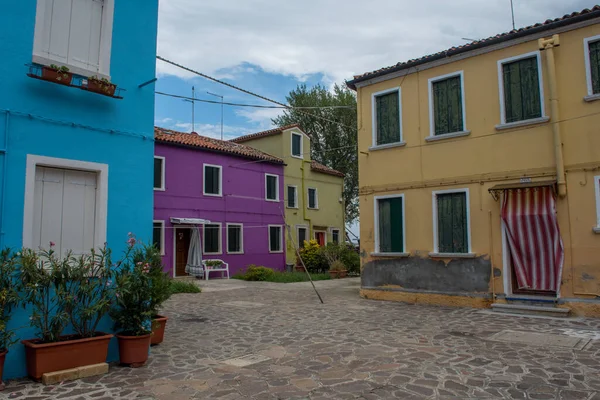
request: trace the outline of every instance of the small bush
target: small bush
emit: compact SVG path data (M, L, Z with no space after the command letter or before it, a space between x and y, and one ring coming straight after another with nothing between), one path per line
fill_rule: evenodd
M187 281L181 280L171 280L170 285L170 294L187 293L200 293L201 289L195 283Z
M323 272L327 271L328 267L328 263L326 258L325 258L317 241L313 239L314 240L306 241L305 240L304 247L300 249L300 255L306 267L309 272Z
M247 269L244 275L244 280L251 281L270 281L275 273L272 269L262 266L250 265Z
M330 266L330 271L341 271L346 270L346 266L339 260L335 260Z
M356 275L360 274L360 255L356 251L351 245L343 245L344 248L340 255L340 261L345 265L347 270L349 274Z

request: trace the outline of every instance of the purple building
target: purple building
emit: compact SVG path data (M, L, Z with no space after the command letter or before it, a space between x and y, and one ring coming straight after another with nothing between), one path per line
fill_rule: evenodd
M200 227L200 240L203 259L219 259L229 263L230 274L234 274L253 264L269 267L275 270L283 270L285 263L285 232L283 192L283 160L247 146L197 135L173 131L156 127L155 132L154 184L154 242L161 250L165 267L175 277L187 276L185 271L193 228Z

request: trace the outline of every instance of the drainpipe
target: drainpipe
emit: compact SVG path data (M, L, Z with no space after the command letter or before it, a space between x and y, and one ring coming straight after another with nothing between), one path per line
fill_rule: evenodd
M6 109L5 114L5 126L4 143L3 148L0 148L0 153L3 157L2 177L0 199L0 249L4 248L4 234L5 236L4 227L5 204L6 190L7 162L8 136L9 131L9 127L10 111Z
M567 193L562 145L562 141L559 122L560 121L558 101L558 92L556 76L556 71L554 53L554 48L560 46L559 35L554 35L549 39L539 39L538 44L540 50L545 51L548 77L548 81L550 92L551 117L554 143L558 192L559 197L565 197Z

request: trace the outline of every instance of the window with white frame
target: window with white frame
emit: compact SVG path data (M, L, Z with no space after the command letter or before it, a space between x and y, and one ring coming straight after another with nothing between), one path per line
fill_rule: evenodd
M153 244L155 248L159 250L161 255L164 255L164 221L160 220L153 220Z
M230 254L243 254L243 225L239 224L227 223L227 252Z
M405 252L404 204L404 194L395 195L375 197L375 222L376 226L375 249L376 253L401 253Z
M291 156L299 158L303 158L303 142L302 144L303 139L302 135L297 133L292 133L291 136Z
M594 228L594 232L596 233L600 233L600 176L596 176L594 177L595 187L595 192L596 210L597 216L596 227Z
M222 196L222 167L217 165L204 164L204 177L203 194L209 196Z
M60 66L68 66L71 72L86 76L109 77L111 52L114 0L38 0L36 14L33 57L33 62L45 65L56 64Z
M318 209L318 196L317 189L315 188L308 188L308 208L311 209Z
M401 88L390 89L372 94L372 114L373 124L372 128L373 136L373 146L377 146L388 145L402 142L401 100Z
M470 253L470 237L469 196L468 188L459 190L437 191L433 193L434 253L453 253L457 254L466 253Z
M268 225L269 232L268 233L269 245L269 249L270 253L279 253L283 252L283 230L282 226L278 225Z
M279 175L265 174L265 199L268 201L279 201Z
M502 124L512 123L540 118L544 116L543 82L542 75L541 59L539 51L498 61L499 85L500 85L501 119Z
M586 66L586 70L588 93L589 96L600 95L600 35L584 39L584 50Z
M333 229L331 230L332 238L332 242L336 244L340 244L340 230L338 229Z
M204 254L208 255L221 254L221 224L205 224L203 230Z
M290 208L298 208L298 207L297 186L293 185L288 185L287 188L287 207Z
M158 156L154 156L154 190L165 190L165 158Z
M464 82L463 71L429 79L430 136L435 136L461 132L465 132L465 111Z
M298 246L299 248L303 248L304 246L304 242L307 240L308 236L308 231L307 227L303 226L298 226L297 229Z

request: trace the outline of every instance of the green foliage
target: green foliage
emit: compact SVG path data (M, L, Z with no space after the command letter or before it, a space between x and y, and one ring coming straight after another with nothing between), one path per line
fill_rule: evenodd
M332 264L331 262L329 270L332 271L342 271L346 270L346 268L344 264L338 259L339 260L335 260Z
M160 251L152 245L143 245L135 249L133 255L133 260L136 265L141 262L149 264L149 269L148 276L150 280L151 298L150 303L150 307L153 313L153 317L159 314L159 310L164 302L171 296L171 282L172 280L166 272L165 274Z
M54 64L51 64L49 67L49 68L59 72L66 73L70 72L69 71L69 68L65 66L60 66L60 67Z
M300 255L306 267L309 272L322 272L328 270L328 264L327 260L324 256L317 241L313 239L312 240L304 242L304 247L299 250Z
M0 252L0 352L7 349L16 342L14 329L9 330L7 326L12 314L12 310L20 305L22 301L19 296L17 284L18 280L17 272L18 264L17 260L18 256L9 249L5 249Z
M223 262L219 260L209 260L204 262L205 266L210 267L219 267L223 265Z
M309 280L305 272L279 272L271 270L273 274L268 274L267 278L261 280L263 281L281 283L288 283L305 282ZM329 274L324 274L312 273L311 277L313 281L325 280L329 280L330 278ZM247 273L239 274L232 276L233 279L237 279L249 281L250 280L257 280L255 279L248 279ZM265 268L263 267L257 267L260 268Z
M201 288L192 282L180 280L171 280L169 289L171 294L188 293L193 294L201 292Z
M351 245L343 245L344 249L340 255L340 261L343 263L350 274L360 274L360 262L361 264L360 255L356 251Z
M346 202L346 222L351 223L358 217L358 174L357 139L357 122L356 99L355 93L344 86L335 85L332 91L320 84L309 89L304 83L290 92L286 99L288 104L293 107L349 106L349 109L339 108L328 108L307 110L291 109L285 110L283 115L272 120L275 125L282 126L297 123L311 136L311 155L312 159L345 174L343 197ZM325 119L315 118L315 116L320 117Z
M268 281L272 278L275 273L272 269L261 266L249 265L244 275L245 279L243 280L252 281Z

